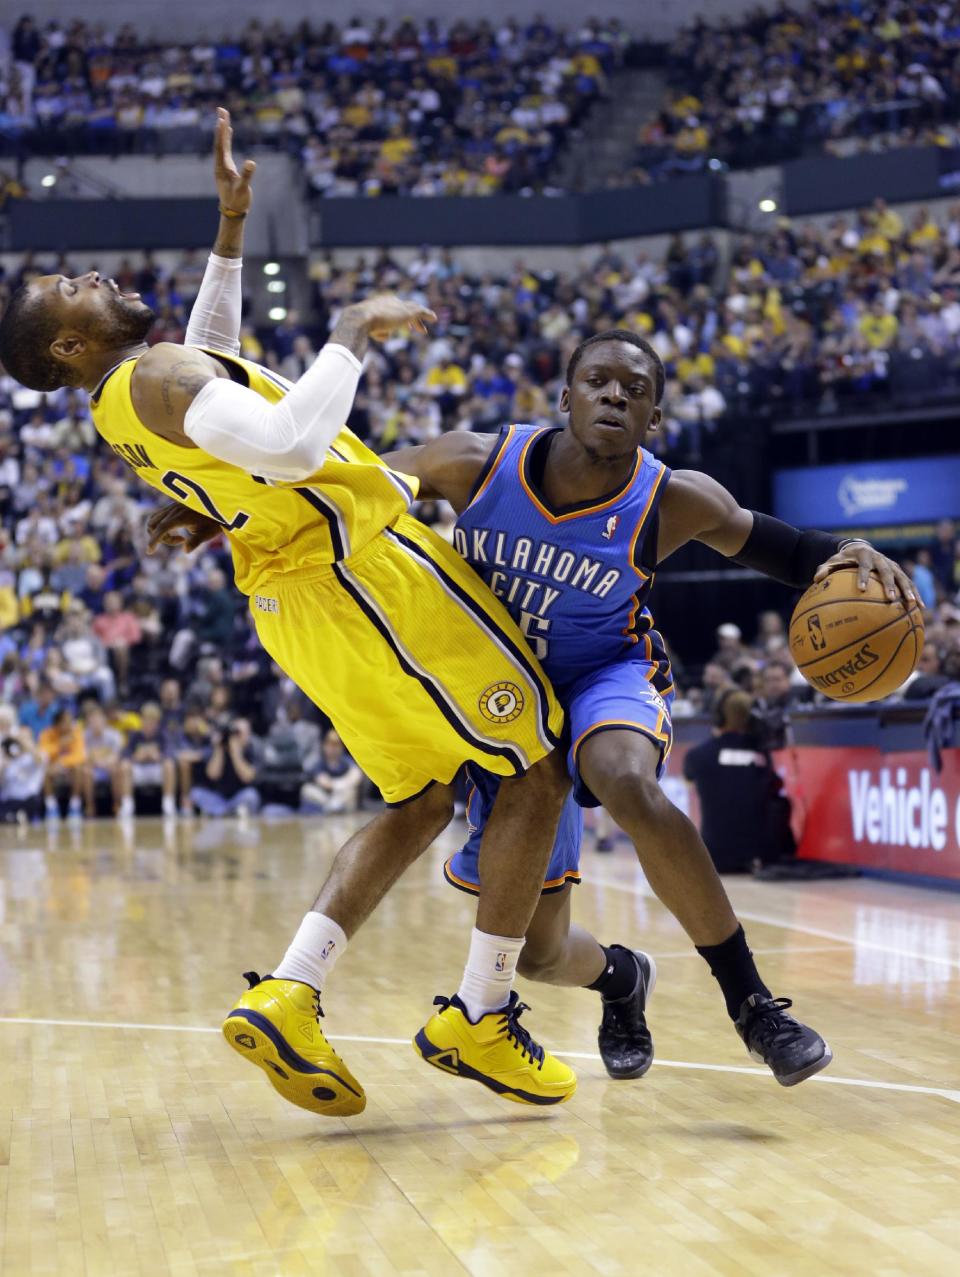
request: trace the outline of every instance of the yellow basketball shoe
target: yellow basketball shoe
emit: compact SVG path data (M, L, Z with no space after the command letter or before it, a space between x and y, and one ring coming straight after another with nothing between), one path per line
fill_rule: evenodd
M322 1013L319 993L307 984L249 972L244 974L250 985L223 1022L222 1031L228 1043L241 1055L263 1069L275 1089L289 1102L317 1114L327 1116L346 1116L361 1113L365 1107L366 1098L362 1087L326 1039L318 1023Z
M533 1040L529 1032L518 1024L519 1016L528 1008L513 990L505 1008L483 1015L476 1024L471 1022L459 996L434 998L434 1004L441 1008L416 1035L413 1048L428 1063L448 1073L476 1080L510 1101L538 1105L560 1104L569 1099L576 1089L576 1074Z

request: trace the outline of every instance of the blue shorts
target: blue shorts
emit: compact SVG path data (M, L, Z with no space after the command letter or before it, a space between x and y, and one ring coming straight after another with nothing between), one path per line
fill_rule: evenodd
M544 884L544 892L561 890L568 882L580 882L579 861L583 830L582 808L601 805L580 777L578 761L581 748L587 739L605 730L634 730L657 743L660 753L657 775L661 778L672 743L671 707L674 697L672 687L665 695L657 692L652 681L659 668L657 662L627 658L582 678L558 695L566 710L571 743L568 754L568 767L574 788L564 805ZM447 860L443 870L448 883L476 895L479 890L479 845L500 784L497 776L469 767L472 784L467 812L469 839L463 848Z

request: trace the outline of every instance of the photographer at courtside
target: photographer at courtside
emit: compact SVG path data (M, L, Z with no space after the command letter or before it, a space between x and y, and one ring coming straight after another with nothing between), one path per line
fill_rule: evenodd
M212 738L212 749L204 770L203 784L193 786L190 795L191 804L203 815L215 817L255 814L260 809L261 797L255 785L258 753L249 722L244 719L236 719L221 731L214 731Z
M730 689L720 694L714 712L714 731L712 737L689 750L683 762L683 776L697 791L701 812L701 835L719 872L743 872L792 854L794 849L789 823L789 804L753 714L752 697L739 689Z

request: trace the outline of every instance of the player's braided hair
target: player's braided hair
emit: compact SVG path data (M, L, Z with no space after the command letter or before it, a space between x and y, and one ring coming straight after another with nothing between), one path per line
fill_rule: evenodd
M64 365L51 354L49 348L59 330L59 323L50 307L45 306L41 300L30 297L26 286L22 286L13 293L0 320L0 362L10 375L25 386L36 391L50 392L70 383Z
M608 342L624 342L632 345L644 352L654 365L656 385L655 392L655 403L659 403L663 394L665 382L665 373L661 359L651 344L630 330L622 329L609 329L591 336L578 345L571 355L566 370L566 385L571 384L578 364L585 351L591 346Z

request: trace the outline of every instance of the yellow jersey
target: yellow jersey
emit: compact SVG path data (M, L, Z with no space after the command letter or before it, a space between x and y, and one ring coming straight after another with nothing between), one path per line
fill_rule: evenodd
M230 539L237 587L249 596L287 573L333 565L357 553L408 510L416 495L417 480L394 473L345 426L337 436L320 471L304 481L283 483L252 475L197 448L178 446L147 430L133 409L131 382L138 356L120 363L106 375L90 399L96 429L116 454L160 493L216 520ZM252 361L208 350L234 380L274 403L286 394L293 383Z

